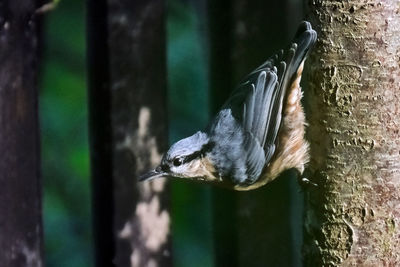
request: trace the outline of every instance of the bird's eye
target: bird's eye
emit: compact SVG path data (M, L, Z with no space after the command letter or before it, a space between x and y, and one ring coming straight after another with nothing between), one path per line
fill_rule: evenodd
M176 167L181 165L183 162L184 161L180 158L175 158L173 161L173 165Z

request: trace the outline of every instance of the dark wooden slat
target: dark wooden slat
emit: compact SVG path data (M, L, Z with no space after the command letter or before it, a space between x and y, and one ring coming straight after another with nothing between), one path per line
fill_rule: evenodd
M232 37L232 30L231 26L232 16L232 10L231 1L216 1L208 0L208 22L210 49L210 98L212 114L216 113L227 98L233 88L231 59ZM237 203L236 192L234 192L218 188L212 188L212 195L213 219L214 230L215 266L229 266L233 267L238 266L238 257L237 226L236 213Z
M117 266L147 266L153 262L158 266L171 266L169 220L168 185L162 180L140 184L136 182L137 175L149 169L159 162L161 153L166 149L167 135L166 96L165 17L164 1L159 0L147 1L121 1L109 0L107 3L89 0L89 46L88 50L91 54L89 64L91 71L90 79L92 159L95 223L96 227L97 259L98 266L105 266L113 261Z
M108 40L107 23L107 4L105 0L97 1L87 0L87 42L89 93L89 121L91 161L92 189L93 223L94 230L95 258L95 262L96 266L110 266L115 254L115 245L113 235L113 216L114 212L113 195L112 165L111 162L111 124L110 119L111 105L109 101L111 94L109 88L109 58L107 40Z
M35 1L0 1L0 143L0 266L42 266L43 236L42 230L41 205L40 154L38 120L38 95L37 84L38 62L38 40L37 21L34 15L35 7Z

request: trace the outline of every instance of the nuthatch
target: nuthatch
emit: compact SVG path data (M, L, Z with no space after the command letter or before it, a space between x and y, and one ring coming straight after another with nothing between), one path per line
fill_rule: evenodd
M309 159L308 151L309 147L308 142L304 139L305 129L305 116L300 102L302 95L300 83L304 62L317 37L309 22L301 22L292 44L285 50L280 51L248 75L233 93L204 132L200 131L173 144L163 157L159 166L155 169L140 177L140 181L163 177L171 177L182 178L206 182L237 190L248 190L258 188L273 180L283 171L292 168L297 169L301 176Z

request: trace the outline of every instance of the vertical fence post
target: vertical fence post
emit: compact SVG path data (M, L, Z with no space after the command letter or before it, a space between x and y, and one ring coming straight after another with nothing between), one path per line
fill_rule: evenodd
M141 1L117 0L104 1L88 0L88 43L89 63L91 140L94 218L96 242L96 266L109 266L111 262L119 266L171 266L169 219L168 186L164 179L138 184L136 179L138 175L159 163L161 152L166 149L167 139L166 95L165 4L162 0Z
M220 107L228 97L233 87L231 61L232 39L232 27L231 1L218 1L208 0L208 24L210 48L210 54L209 59L210 65L209 69L210 89L210 98L212 114L216 113ZM237 193L218 188L213 188L212 193L213 221L214 230L215 266L229 266L233 267L238 266L238 254L236 213L237 203Z
M0 71L0 266L42 266L42 249L43 245L42 238L41 199L40 163L38 117L38 95L37 84L38 62L38 40L37 21L34 14L35 10L35 1L0 1L0 58L1 62Z
M231 192L215 189L213 202L215 219L215 228L216 266L295 266L300 261L295 259L295 254L299 257L299 253L293 253L293 240L291 220L291 198L292 192L291 185L296 178L289 175L284 175L272 183L258 190L247 192ZM236 0L234 1L209 1L210 57L210 83L214 111L218 109L227 98L230 92L241 79L275 52L287 45L290 39L287 26L289 22L293 24L294 31L300 18L296 21L286 18L285 14L293 3L286 1L254 1ZM301 213L298 213L298 221L302 221Z

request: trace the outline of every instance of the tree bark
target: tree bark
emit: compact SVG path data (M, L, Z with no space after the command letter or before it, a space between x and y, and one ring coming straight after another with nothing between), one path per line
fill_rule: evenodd
M38 68L38 38L37 21L35 15L35 1L0 1L0 148L0 262L2 266L31 266L38 267L43 265L42 256L43 238L41 212L40 148L39 142L37 78Z
M305 230L306 238L304 248L306 266L400 266L400 260L400 134L399 130L400 120L400 21L398 1L356 0L341 2L330 0L309 0L310 18L319 35L318 43L306 65L309 83L306 89L309 109L309 131L308 138L311 144L311 179L319 185L307 194L305 221Z
M165 150L167 142L166 93L165 21L164 0L143 1L119 1L115 0L103 1L89 1L89 30L90 76L92 164L94 188L94 205L97 245L97 266L109 266L112 262L118 266L171 266L170 232L169 225L170 221L168 195L168 186L165 180L157 180L140 184L137 181L138 175L154 167L160 162L161 157L160 153Z

